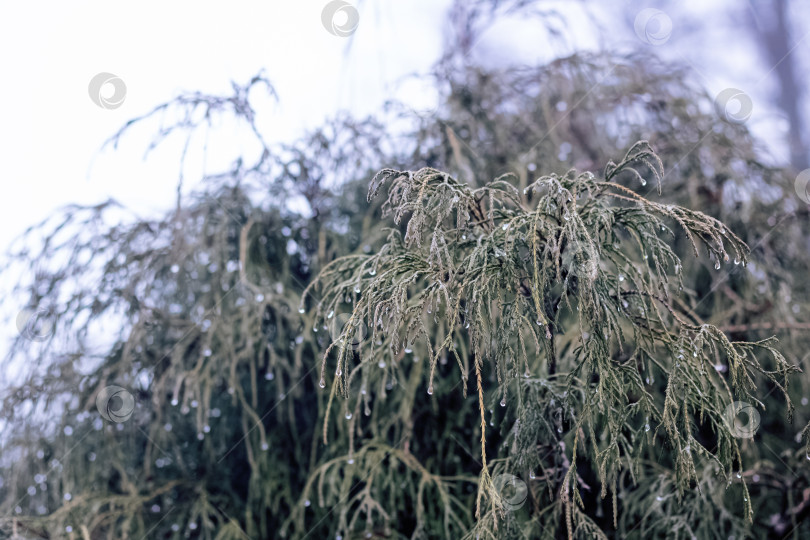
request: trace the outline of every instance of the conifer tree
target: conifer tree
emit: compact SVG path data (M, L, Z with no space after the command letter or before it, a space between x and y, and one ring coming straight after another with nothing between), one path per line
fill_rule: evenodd
M272 145L261 138L251 100L270 84L259 76L228 96L189 94L154 109L179 113L177 125L161 126L158 136L192 135L220 116L239 117L256 136L260 152L205 180L161 219L116 219L117 206L71 207L28 233L4 269L35 269L13 298L53 326L53 331L24 326L7 362L27 361L24 378L3 388L3 437L0 455L0 531L14 538L511 538L701 538L807 534L806 455L808 387L802 315L810 306L800 271L807 267L808 209L797 205L789 172L764 165L746 126L723 123L703 106L712 100L679 70L642 57L576 56L533 70L491 71L443 66L444 106L428 117L398 105L391 116L361 121L340 117L292 145ZM761 416L761 429L746 433L741 417ZM411 128L395 137L385 127L405 120ZM46 238L40 252L30 251L32 234Z

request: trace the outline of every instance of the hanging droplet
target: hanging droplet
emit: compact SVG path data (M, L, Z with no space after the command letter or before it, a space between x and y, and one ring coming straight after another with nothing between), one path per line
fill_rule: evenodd
M542 326L543 324L543 322L539 319L537 319L536 323L538 326Z
M566 211L563 216L564 220L569 221L571 218L570 214L566 209Z
M733 261L735 265L739 265L741 261L740 260L739 258L735 257L734 261Z
M353 458L349 458L347 461L348 464L354 464L354 460Z
M430 384L427 390L427 394L429 395L433 395L433 386L434 385Z
M742 476L741 472L737 472L736 476L739 480L740 478L741 480Z
M502 226L502 230L506 231L509 227L509 225L508 223L504 223Z
M528 367L524 372L523 377L528 379L529 377L530 379L530 373L528 369Z
M501 407L505 407L506 406L506 402L505 398L502 398L501 402L500 400L500 405Z
M305 313L305 311L304 307L299 307L298 312L301 314Z
M331 319L334 315L334 310L332 310L332 312L331 310L327 316L328 319Z
M347 411L345 414L345 418L348 420L350 420L352 417L352 413Z
M335 375L339 377L340 376L342 375L342 370L339 364L338 367L336 369Z
M369 275L373 276L376 275L376 270L372 268L372 269L369 270Z
M625 276L623 274L619 274L618 276L618 280L621 282L623 282L625 280Z
M647 182L644 178L643 179L642 177L640 181L642 186L646 186Z
M462 234L462 237L461 235L462 240L466 240L467 236L466 234Z
M721 266L719 260L715 263L714 268L717 270L719 270Z
M656 496L656 500L660 502L661 501L663 500L663 497L659 496Z
M378 366L382 369L386 367L386 362L384 360L380 360L378 364Z
M693 351L693 357L697 357L698 356L698 352L697 351Z
M311 504L310 499L309 501L308 499L304 501L304 505L305 507L309 507Z
M562 429L561 427L557 427L557 431L558 433L562 433Z
M412 349L408 347L405 347L404 350L405 353L408 354L412 353Z
M326 384L324 378L322 377L319 382L319 387L321 388L325 388Z
M361 290L359 286L355 286L354 288L354 292L358 294L362 291Z
M536 475L534 471L530 471L529 476L530 479L533 480L536 478Z
M645 424L645 432L649 432L651 428L649 424Z
M267 451L269 448L269 444L266 442L262 442L261 444L261 448L263 451Z
M317 326L313 327L313 332L317 332L316 333L319 331L317 327L315 327Z
M272 381L274 378L274 373L270 371L268 371L265 375L265 379L269 381Z

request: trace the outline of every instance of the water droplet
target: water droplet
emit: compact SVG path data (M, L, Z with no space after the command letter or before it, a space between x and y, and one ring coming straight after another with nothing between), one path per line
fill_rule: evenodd
M334 315L334 310L333 310L329 312L327 316L327 319L331 319Z
M714 268L717 270L719 270L721 266L719 260L715 263Z
M736 473L736 477L739 479L743 478L742 477L742 476L741 472L737 472L739 473Z
M466 234L462 234L462 237L461 235L462 240L466 240L467 236Z
M501 407L505 407L506 406L506 402L505 398L502 398L501 402L500 400L500 405Z
M386 367L386 362L384 360L380 360L378 363L379 368L383 369L384 368Z
M304 505L305 507L309 507L311 505L311 501L308 499L304 501Z
M697 351L693 351L693 357L697 357L698 356L698 352Z
M347 411L345 414L345 418L348 420L350 420L352 417L352 413Z
M656 500L660 502L661 501L663 500L663 497L659 496L656 496Z
M404 347L404 351L407 355L408 354L412 353L412 349L408 347L406 347L405 349Z
M305 313L305 309L303 307L299 307L298 312L301 314Z
M536 323L538 326L542 326L543 324L543 322L539 319L537 319Z
M534 471L530 471L529 476L530 479L534 480L536 477L536 475Z
M274 378L274 373L269 371L265 374L265 379L269 381L272 381Z
M369 271L369 275L373 276L376 275L376 270L374 269L370 269Z
M623 282L625 280L625 276L623 274L619 274L618 276L618 280L621 282Z
M354 464L354 460L353 458L349 458L347 461L348 464Z
M651 428L649 424L645 424L645 432L649 432Z
M647 182L646 180L642 178L640 181L642 186L646 186Z
M733 261L735 265L739 265L741 261L740 260L739 258L735 257L734 261Z
M527 368L524 372L523 377L526 378L530 378L530 373L528 369Z
M261 448L263 451L267 451L269 448L269 444L266 442L262 442L261 444Z
M431 385L430 384L427 390L427 394L429 395L433 395L433 386Z
M176 264L175 264L171 266L171 272L176 274L177 273L179 272L179 266Z
M319 382L319 387L324 389L326 384L324 378L322 377Z
M504 223L502 226L502 230L506 231L509 227L509 225L508 223Z
M263 302L264 300L264 295L262 294L257 294L255 297L256 302Z
M354 288L354 292L359 294L361 291L360 287L359 286L355 286Z
M572 218L571 217L568 211L566 211L563 216L564 220L568 221Z

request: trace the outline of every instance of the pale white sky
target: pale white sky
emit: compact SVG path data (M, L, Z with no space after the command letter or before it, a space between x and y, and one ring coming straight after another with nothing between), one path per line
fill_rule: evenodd
M4 84L0 85L0 157L3 175L0 202L0 252L29 225L39 222L67 203L96 203L111 197L140 214L165 210L173 206L182 140L170 140L144 161L143 154L157 123L134 131L117 151L98 152L103 142L129 119L184 91L229 93L231 80L244 83L261 70L274 83L280 101L261 104L259 123L268 141L291 140L343 109L360 116L379 111L384 101L396 96L418 107L429 107L436 95L398 84L410 73L427 73L442 51L447 10L452 0L355 0L361 17L347 54L349 39L333 36L320 23L326 0L277 1L149 0L133 4L98 1L37 1L0 3L0 67ZM752 49L732 23L720 17L726 0L711 3L689 0L689 10L706 24L698 39L682 40L687 23L673 10L672 39L654 52L694 66L712 92L734 85L756 97L769 90L770 81ZM536 24L520 17L495 24L477 46L493 65L537 63L562 52ZM571 42L579 50L599 47L594 21L607 28L605 35L615 47L639 47L631 22L617 20L622 9L636 10L636 2L621 0L612 10L595 8L593 20L582 15L578 3L555 2L568 7ZM88 96L88 83L98 72L110 72L122 78L128 90L123 105L113 110L99 108ZM216 160L231 161L240 147L237 132L210 150L209 171L218 170ZM785 127L757 99L749 125ZM19 307L2 305L2 321L12 320ZM199 176L199 167L187 170L187 186ZM4 331L0 331L0 351L5 350ZM0 293L14 284L0 281ZM660 4L664 10L669 2L645 2L637 4Z

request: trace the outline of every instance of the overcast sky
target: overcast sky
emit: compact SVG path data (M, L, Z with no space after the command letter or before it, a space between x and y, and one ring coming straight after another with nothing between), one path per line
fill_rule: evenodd
M0 199L0 246L2 250L28 226L44 219L65 203L96 203L111 197L140 214L161 211L173 206L182 140L170 140L144 161L144 151L158 124L134 132L117 151L98 152L103 142L127 121L186 90L228 94L231 81L244 83L261 70L274 83L279 102L265 101L259 120L266 139L272 142L291 140L343 109L362 116L379 110L384 101L395 96L419 107L429 106L436 95L402 83L407 74L428 72L442 50L449 0L358 1L359 23L351 39L330 34L321 22L326 0L280 1L231 1L173 0L169 2L146 1L130 4L95 1L3 2L0 6L0 61L4 84L0 86L0 155L3 177L3 195ZM756 51L721 14L727 2L686 2L696 19L684 21L673 11L671 38L665 46L642 43L630 23L615 14L625 8L636 11L636 3L624 0L611 5L611 13L595 13L591 20L579 14L579 3L568 3L571 40L579 50L599 47L593 22L610 28L605 34L613 46L653 48L667 58L691 65L712 92L734 85L757 97L750 125L783 129L787 123L774 117L760 97L772 89L769 68L758 63ZM494 25L476 46L492 65L536 63L561 52L537 26L519 18ZM113 73L127 86L122 106L108 110L91 101L87 86L96 74ZM226 153L221 146L211 151L213 161L238 149L239 141L235 134ZM684 40L683 31L698 19L701 31ZM3 305L2 316L13 312L13 306ZM0 293L14 284L0 281ZM192 168L188 184L200 175Z

